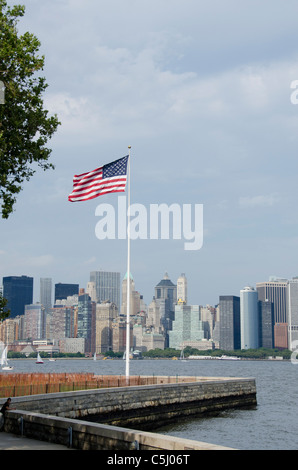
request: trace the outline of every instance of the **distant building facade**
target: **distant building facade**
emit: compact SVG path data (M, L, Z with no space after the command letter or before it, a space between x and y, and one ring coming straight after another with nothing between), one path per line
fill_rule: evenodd
M187 303L187 279L184 273L182 273L180 277L177 280L177 301L184 302L186 305Z
M24 315L25 311L25 305L32 304L33 300L33 278L26 276L9 276L7 277L3 277L3 297L7 299L8 301L6 308L10 311L10 318L13 318L19 315Z
M259 346L259 321L258 298L258 292L254 288L250 287L246 287L240 291L240 320L241 342L241 349L257 349Z
M266 301L258 301L259 313L259 347L267 348L270 349L274 348L274 306L272 302Z
M287 312L288 334L288 343L289 349L293 350L297 350L298 340L298 279L294 278L288 282L287 291Z
M96 295L96 302L100 303L108 301L116 304L119 311L120 309L120 272L100 271L92 271L90 274L90 282L94 283Z
M52 307L53 302L52 301L52 279L50 278L40 278L40 302L44 307L47 314Z
M55 304L57 300L60 300L67 299L67 297L80 294L79 293L79 284L74 284L59 283L55 284Z
M172 323L175 317L175 307L177 296L177 287L169 278L168 274L165 272L164 278L156 285L155 290L155 294L154 298L158 305L160 309L160 313L162 325L164 330L165 338L165 347L168 347L169 343L169 338L168 334L171 329L172 331Z
M232 296L225 295L219 297L220 320L219 325L219 345L220 349L227 350L236 350L241 348L240 316L240 297L230 295Z
M29 339L33 341L36 340L44 339L46 335L45 333L46 327L46 319L45 310L41 303L35 303L37 304L25 305L25 339Z
M204 329L203 324L200 318L200 309L198 305L193 305L189 306L182 303L175 306L175 319L173 322L173 327L171 331L169 331L169 347L176 349L181 349L181 344L185 345L189 342L198 342L204 339Z

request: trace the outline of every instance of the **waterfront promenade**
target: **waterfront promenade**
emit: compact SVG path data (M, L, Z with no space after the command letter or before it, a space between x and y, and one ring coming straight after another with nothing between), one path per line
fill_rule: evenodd
M15 451L18 450L22 451L25 450L74 450L67 447L63 445L42 441L37 440L19 436L10 433L2 432L0 434L0 451L5 450L11 450Z

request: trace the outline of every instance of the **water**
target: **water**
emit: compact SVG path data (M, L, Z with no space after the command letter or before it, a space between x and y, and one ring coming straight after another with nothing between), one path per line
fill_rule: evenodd
M215 417L198 418L184 421L156 430L160 433L246 450L296 450L298 446L298 421L297 416L298 366L286 361L228 361L206 360L189 360L185 362L168 360L136 360L130 362L130 375L177 375L227 377L252 377L256 379L258 404L255 409L245 410L240 409L226 411ZM121 360L94 360L58 359L55 363L45 360L44 364L36 364L34 360L11 360L9 364L14 366L13 373L30 372L69 372L120 375L125 375L125 361Z

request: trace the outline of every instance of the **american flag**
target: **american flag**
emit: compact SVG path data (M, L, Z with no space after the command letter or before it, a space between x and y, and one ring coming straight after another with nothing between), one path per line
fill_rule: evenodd
M78 175L74 175L73 180L73 192L68 196L68 200L72 202L89 200L108 193L117 192L124 192L127 178L127 166L129 155L89 172Z

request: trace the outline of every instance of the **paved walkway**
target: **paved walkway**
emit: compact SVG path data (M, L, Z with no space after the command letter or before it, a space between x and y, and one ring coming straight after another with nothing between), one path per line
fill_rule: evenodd
M0 432L0 451L5 450L73 450L65 446L57 444L41 441L19 436L12 434L4 432Z

